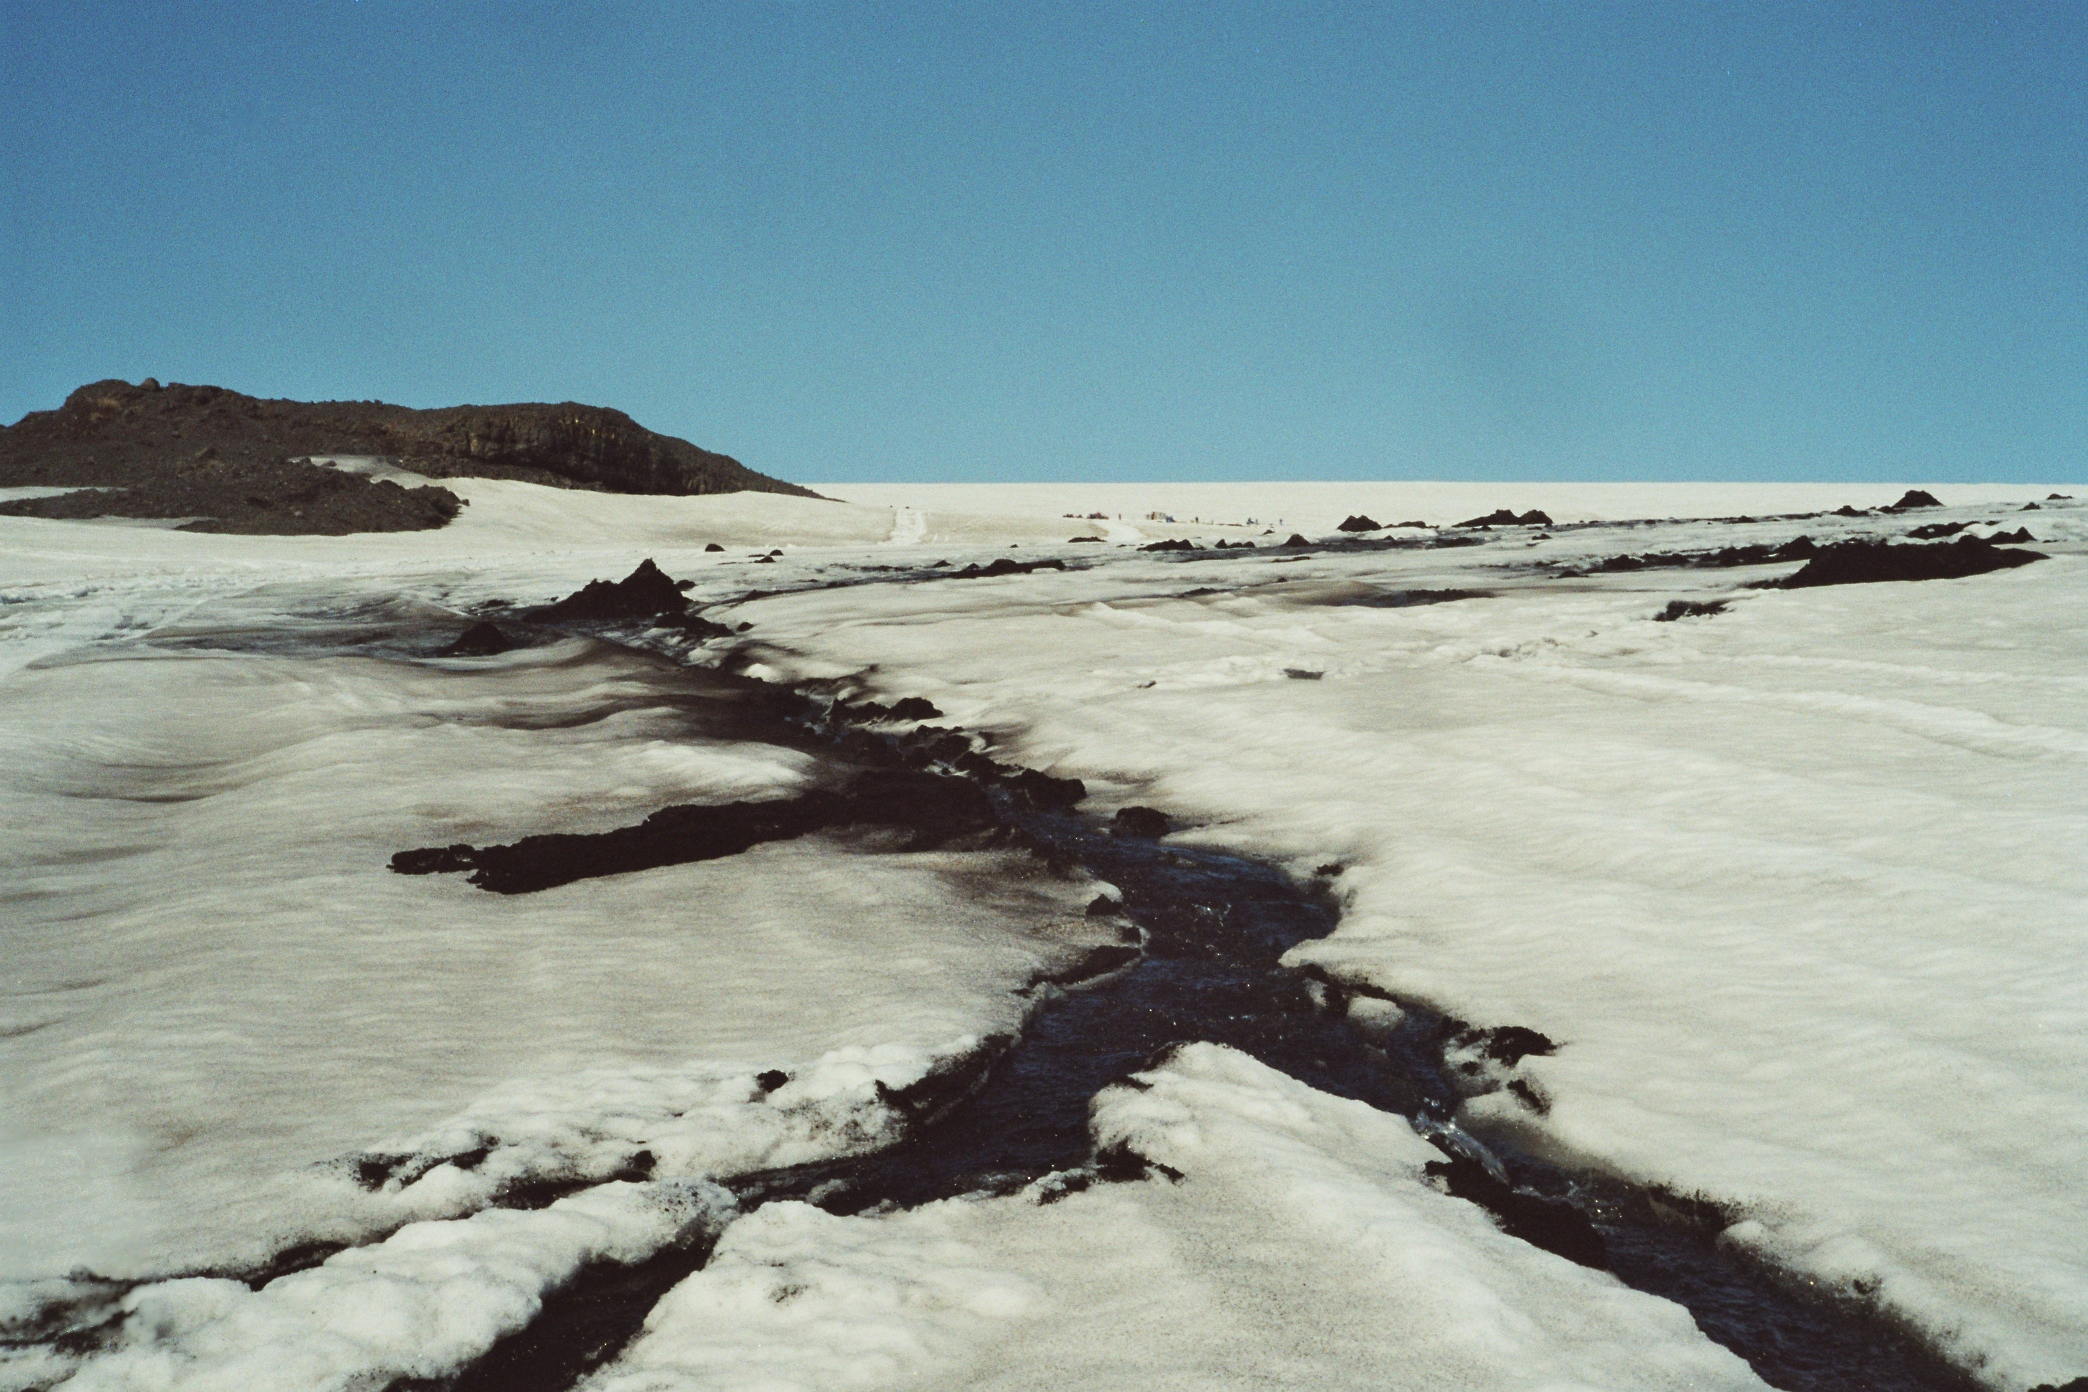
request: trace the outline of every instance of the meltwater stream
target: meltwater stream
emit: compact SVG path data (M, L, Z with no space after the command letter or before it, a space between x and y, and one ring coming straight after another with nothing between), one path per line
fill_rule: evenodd
M1177 1042L1212 1041L1238 1049L1321 1090L1411 1117L1446 1119L1460 1096L1442 1055L1455 1023L1411 1006L1390 1034L1365 1035L1341 1012L1339 989L1278 965L1289 946L1331 932L1337 915L1325 898L1270 867L1236 856L1102 834L1076 816L1004 806L1004 812L1050 853L1076 861L1122 890L1122 909L1143 950L1133 965L1055 998L982 1077L953 1080L956 1100L896 1148L834 1164L740 1178L731 1184L747 1209L774 1198L804 1199L841 1214L983 1191L1008 1192L1056 1171L1083 1171L1098 1181L1155 1179L1135 1157L1091 1155L1089 1099ZM1768 1383L1797 1392L1962 1392L1976 1385L1868 1310L1788 1287L1717 1245L1718 1220L1705 1209L1510 1154L1498 1156L1521 1197L1488 1207L1515 1233L1514 1203L1586 1219L1600 1236L1593 1259L1630 1285L1683 1303L1707 1335L1744 1357ZM706 1250L671 1251L637 1267L593 1269L549 1302L535 1323L500 1344L453 1385L460 1392L567 1389L633 1337L653 1304L708 1256Z
M1133 1156L1094 1156L1088 1123L1091 1098L1177 1044L1204 1040L1233 1047L1320 1090L1428 1123L1448 1120L1464 1093L1443 1054L1459 1024L1405 1002L1391 1030L1361 1029L1343 1008L1343 987L1279 965L1289 947L1333 931L1338 914L1326 895L1252 859L1103 832L1073 813L1045 811L997 789L998 814L1028 834L1043 854L1078 863L1119 888L1126 947L1102 974L1059 994L1031 1018L1020 1040L967 1075L945 1079L940 1095L896 1099L922 1118L904 1143L878 1153L802 1170L745 1176L730 1182L746 1210L774 1198L804 1199L843 1214L979 1192L1009 1192L1056 1172L1090 1182L1164 1182ZM1795 1290L1717 1244L1725 1218L1707 1205L1661 1196L1508 1152L1497 1154L1513 1192L1468 1159L1447 1164L1450 1191L1482 1202L1509 1233L1613 1272L1629 1285L1682 1303L1707 1335L1744 1357L1769 1384L1796 1392L1968 1392L1975 1384L1869 1310L1825 1292ZM452 1381L394 1383L391 1392L526 1392L569 1388L628 1344L658 1300L709 1256L699 1247L667 1251L634 1267L595 1266L547 1301L538 1317ZM701 709L719 708L691 730L790 741L787 692L712 673ZM843 756L886 754L876 737L857 730Z

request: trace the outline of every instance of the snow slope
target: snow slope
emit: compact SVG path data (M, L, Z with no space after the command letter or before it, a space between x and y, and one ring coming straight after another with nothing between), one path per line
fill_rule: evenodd
M1001 854L877 854L825 837L513 899L384 868L399 848L623 825L666 803L785 796L818 775L809 757L733 735L735 716L701 672L580 639L479 660L425 657L460 620L437 601L462 584L545 596L632 566L631 547L584 545L629 514L618 498L562 536L530 533L541 499L501 520L479 494L489 526L452 537L449 551L313 539L228 539L7 520L0 699L0 919L7 968L0 1023L0 1331L20 1336L101 1317L130 1281L249 1268L300 1242L364 1242L412 1221L460 1219L517 1181L609 1179L644 1151L663 1180L822 1159L892 1138L896 1117L880 1095L1018 1025L1033 1003L1018 988L1107 933L1080 917L1086 889ZM730 498L704 513L703 535L793 534L793 499L742 522Z
M1028 1010L1014 988L1088 938L1074 886L973 856L879 855L817 839L510 900L381 870L396 848L618 825L666 802L784 795L818 773L801 756L739 738L696 672L578 639L493 659L431 660L426 639L487 598L539 602L652 556L751 633L756 670L925 696L1026 762L1089 779L1096 809L1142 801L1201 824L1186 835L1312 866L1341 863L1342 929L1297 957L1483 1024L1539 1028L1562 1046L1513 1070L1542 1112L1480 1074L1466 1123L1732 1206L1732 1240L1905 1316L1997 1388L2088 1371L2088 1084L2088 811L2079 792L2088 751L2088 510L2001 511L2050 490L1939 490L1949 519L2031 525L2055 559L1975 580L1785 592L1738 588L1777 569L1557 577L1534 563L1590 564L1617 552L1897 531L1924 517L1500 530L1473 548L1334 554L1139 555L1120 543L1215 529L1111 520L1106 544L1064 545L1086 490L897 490L847 503L768 497L637 499L461 480L472 507L439 533L255 539L0 518L0 803L13 834L1 847L0 1316L20 1336L120 1314L120 1346L82 1365L78 1386L248 1386L267 1349L331 1340L303 1386L458 1368L606 1244L673 1241L694 1210L609 1190L583 1223L476 1214L505 1182L612 1178L646 1149L664 1185L834 1154L895 1134L879 1097ZM1237 1059L1189 1053L1099 1111L1186 1180L847 1220L782 1207L726 1223L720 1258L605 1378L707 1386L747 1335L703 1313L701 1290L751 1301L771 1249L810 1272L804 1305L762 1306L791 1368L849 1347L887 1349L882 1385L1033 1385L1061 1370L1176 1385L1749 1385L1677 1310L1524 1247L1418 1182L1407 1133ZM1889 502L1900 490L1517 486L1471 487L1230 485L1150 507L1198 516L1449 521L1498 506L1544 507L1561 521ZM316 1330L297 1309L397 1255L438 1247L468 1338L409 1295L399 1318ZM372 1242L261 1290L155 1279L256 1262L296 1240ZM1010 554L1075 566L1006 579L912 582L876 569ZM0 1354L0 1385L58 1378L77 1361L40 1347ZM1673 596L1733 601L1717 618L1649 621ZM392 1166L373 1189L355 1181L359 1157Z
M1519 1070L1545 1114L1504 1090L1473 1099L1469 1118L1654 1184L1733 1205L1732 1239L1906 1317L1997 1387L2068 1378L2088 1367L2088 1218L2077 1183L2088 1162L2088 602L2087 513L2053 506L2024 517L2060 554L2031 568L1961 581L1757 593L1736 587L1775 571L1662 571L1558 581L1527 562L1879 529L1879 519L1500 534L1482 548L1341 556L1131 560L1096 571L766 599L739 609L808 673L866 669L1008 739L1024 760L1205 824L1196 838L1312 864L1342 862L1343 927L1297 956L1480 1024L1535 1027L1564 1046ZM1733 600L1718 618L1649 622L1675 595ZM1387 596L1448 588L1493 596L1395 608Z
M663 1299L626 1355L587 1384L591 1392L923 1388L1144 1390L1222 1387L1504 1389L1755 1389L1764 1386L1738 1358L1704 1339L1682 1309L1501 1235L1479 1212L1424 1185L1422 1166L1441 1157L1398 1118L1316 1092L1229 1049L1199 1044L1098 1101L1096 1130L1104 1141L1127 1141L1183 1177L1058 1195L1045 1185L1011 1198L946 1201L903 1213L841 1218L798 1203L772 1203L730 1227L708 1267Z

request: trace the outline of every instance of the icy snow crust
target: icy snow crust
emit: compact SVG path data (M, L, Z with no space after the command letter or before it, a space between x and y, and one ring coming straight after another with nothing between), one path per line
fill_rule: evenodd
M1501 1090L1473 1099L1466 1118L1647 1183L1710 1196L1747 1215L1729 1235L1780 1264L1901 1314L1998 1387L2065 1379L2088 1367L2088 1218L2077 1181L2088 1161L2088 703L2088 512L2049 502L2036 513L1956 508L1899 517L1495 532L1482 548L1130 562L1084 573L771 599L741 607L765 638L839 671L876 661L885 680L921 691L966 724L1004 730L1024 761L1206 824L1194 837L1256 854L1345 865L1342 928L1293 957L1483 1025L1524 1024L1566 1044L1518 1070L1548 1115ZM1967 520L2028 524L2054 558L2014 572L1959 581L1752 593L1739 586L1794 569L1656 570L1562 581L1529 568L1540 559L1579 567L1614 554L1903 532L1917 522ZM1716 619L1648 622L1675 595L1735 601ZM1447 589L1494 597L1393 607L1366 601ZM1545 506L1552 489L1486 489Z
M673 664L579 638L483 660L427 657L484 600L544 601L652 555L748 635L755 671L927 697L1025 763L1089 780L1094 806L1159 805L1206 843L1342 870L1343 927L1295 957L1483 1025L1528 1025L1564 1045L1513 1070L1544 1112L1481 1078L1464 1122L1731 1207L1733 1242L1907 1318L1997 1388L2064 1380L2088 1369L2088 945L2087 510L2006 511L2051 490L1931 490L1986 505L1895 517L1608 528L1577 521L1889 503L1900 487L1708 492L1696 486L1212 486L1141 508L1208 517L1453 521L1503 506L1547 508L1560 529L1502 528L1468 549L1145 556L1122 542L1281 536L1188 523L1071 524L1105 489L905 489L839 504L761 495L646 500L457 480L472 505L443 531L340 538L235 538L0 518L0 902L10 979L0 1005L0 1274L16 1336L118 1318L118 1343L78 1365L77 1387L347 1387L454 1374L585 1264L722 1233L717 1258L664 1303L604 1386L999 1385L1079 1385L1746 1386L1753 1379L1672 1307L1514 1241L1418 1178L1428 1151L1399 1120L1325 1097L1226 1050L1191 1049L1098 1105L1097 1126L1185 1176L1036 1203L1036 1194L847 1220L782 1203L740 1219L700 1180L846 1153L898 1134L879 1096L1022 1021L1019 986L1078 939L1069 891L976 855L872 855L819 839L512 899L380 871L397 848L622 825L667 802L786 796L819 776L806 755L733 737ZM1559 578L1532 563L1987 521L2032 527L2052 561L1964 581L1760 593L1737 588L1790 566ZM249 1266L300 1240L366 1244L267 1285L152 1278ZM658 1168L528 1212L480 1210L512 1183L614 1181L643 1149ZM1074 570L918 584L917 568L1011 554ZM51 1382L78 1362L43 1345L0 1354L0 1385ZM1717 618L1648 622L1674 597L1733 599Z
M1741 1360L1703 1339L1682 1309L1502 1236L1479 1211L1425 1187L1422 1166L1441 1157L1399 1118L1317 1092L1227 1048L1198 1044L1097 1100L1095 1132L1181 1172L1181 1181L1093 1189L1040 1206L1040 1189L1007 1199L951 1200L885 1216L835 1217L800 1203L772 1203L728 1229L709 1266L662 1301L622 1360L586 1384L591 1392L683 1392L687 1389L1058 1388L1762 1388Z

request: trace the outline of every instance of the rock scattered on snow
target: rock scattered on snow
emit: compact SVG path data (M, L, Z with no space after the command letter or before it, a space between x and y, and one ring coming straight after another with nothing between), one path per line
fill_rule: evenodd
M529 612L528 618L536 622L615 621L655 617L664 614L679 615L687 605L675 581L663 573L649 557L621 582L593 580L577 592L550 605Z
M1519 515L1508 509L1499 509L1493 513L1456 524L1461 527L1475 527L1503 525L1533 525L1548 526L1553 525L1553 519L1540 510L1531 510Z
M476 657L497 655L511 650L517 644L492 622L482 621L467 629L452 643L440 650L440 657Z
M1056 558L1046 558L1031 562L1018 562L1005 557L996 559L983 568L974 562L953 573L952 578L987 578L1030 573L1041 569L1066 570L1065 562Z
M1139 806L1128 806L1118 810L1112 819L1111 834L1115 836L1156 839L1167 834L1171 829L1171 821L1165 814L1151 807Z
M1975 536L1962 536L1953 542L1898 544L1877 540L1854 540L1823 547L1801 570L1777 583L1786 589L1838 584L1959 578L2025 565L2046 558L2043 553L2004 549Z

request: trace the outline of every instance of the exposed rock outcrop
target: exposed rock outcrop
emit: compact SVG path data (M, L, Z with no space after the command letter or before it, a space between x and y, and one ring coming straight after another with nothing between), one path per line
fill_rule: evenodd
M2046 558L2043 553L1999 547L1975 536L1962 536L1951 542L1896 544L1878 540L1854 540L1820 548L1800 571L1777 583L1786 589L1838 584L1961 578L2028 564Z
M1493 513L1456 524L1461 527L1472 527L1504 525L1535 525L1548 526L1553 525L1553 520L1544 512L1534 509L1518 515L1507 509L1499 509Z
M750 471L733 459L646 429L618 410L570 403L467 406L419 410L376 402L303 402L261 399L213 386L158 385L150 380L140 386L112 379L79 388L55 411L33 412L0 432L0 487L36 485L124 490L7 505L7 510L55 517L118 516L203 518L195 530L296 533L416 529L443 525L458 505L447 489L412 489L302 462L313 458L376 457L429 477L495 477L598 491L687 495L754 490L812 496L806 489Z

